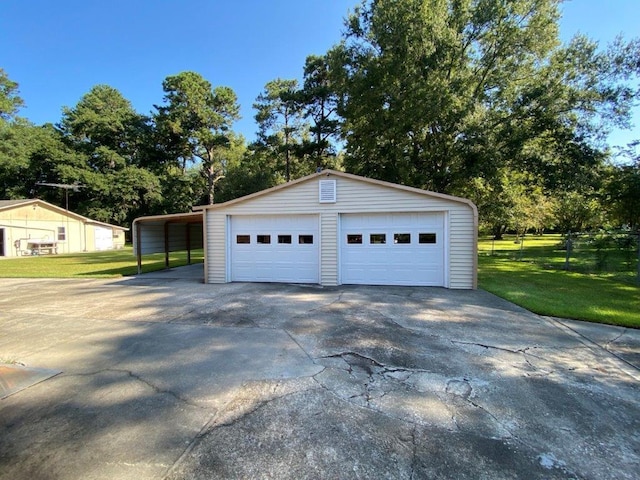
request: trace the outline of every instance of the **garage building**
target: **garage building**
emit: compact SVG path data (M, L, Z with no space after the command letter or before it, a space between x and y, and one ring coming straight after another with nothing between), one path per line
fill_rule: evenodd
M202 212L205 255L205 283L246 282L276 282L320 284L326 286L346 284L436 286L458 289L477 288L477 209L471 201L465 199L357 176L332 170L325 170L292 182L224 203L193 208Z

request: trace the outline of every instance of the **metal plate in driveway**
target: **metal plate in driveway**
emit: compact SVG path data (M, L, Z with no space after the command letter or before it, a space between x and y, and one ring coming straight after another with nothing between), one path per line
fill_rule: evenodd
M61 371L41 368L23 367L25 366L10 364L0 364L0 399L3 399L15 393L45 380L61 373Z

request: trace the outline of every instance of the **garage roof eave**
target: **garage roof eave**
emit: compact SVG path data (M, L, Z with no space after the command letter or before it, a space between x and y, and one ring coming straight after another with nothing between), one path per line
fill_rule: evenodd
M139 217L134 220L133 224L142 223L169 222L181 223L185 223L201 221L203 216L202 212L187 212L185 213L170 214L160 215Z
M192 210L200 212L208 210L224 208L232 205L250 200L254 198L264 196L279 190L285 189L312 179L327 176L334 176L341 177L389 188L401 190L427 196L469 205L477 218L477 207L471 200L446 194L424 190L412 187L369 178L330 169L326 169L298 179L257 192L222 203L209 205L204 205L194 206Z

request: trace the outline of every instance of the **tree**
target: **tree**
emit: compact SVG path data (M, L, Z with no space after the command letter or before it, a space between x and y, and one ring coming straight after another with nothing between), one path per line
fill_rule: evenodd
M588 146L597 146L598 132L613 122L623 123L634 99L628 81L629 74L637 73L638 41L620 42L603 51L585 37L578 37L565 47L561 46L558 39L559 0L403 0L373 0L363 2L348 19L343 41L328 52L332 83L339 95L339 110L347 152L345 163L347 170L368 176L443 192L459 194L472 179L495 179L505 168L553 176L559 164L562 169L573 163L590 161L598 155L586 155ZM572 152L562 148L568 141L579 147Z
M106 85L94 86L73 108L64 108L60 128L64 141L82 158L82 162L66 162L58 158L50 159L58 164L48 180L69 183L77 182L85 186L78 194L74 195L78 212L106 222L129 223L137 216L150 210L161 200L161 190L158 177L143 166L146 161L143 157L147 150L143 144L145 137L143 132L148 131L147 118L137 113L119 91Z
M613 165L612 169L604 190L605 194L606 202L611 221L617 226L622 226L630 228L633 230L640 229L640 156L635 150L639 143L635 141L626 152L632 159L631 163L625 164Z
M0 122L0 198L28 198L35 195L58 205L64 205L64 197L60 197L60 192L42 190L37 186L37 182L57 181L67 181L62 175L63 164L75 164L82 163L82 157L64 143L59 131L53 125L35 126L23 120L18 120L11 123Z
M258 135L260 144L277 156L283 155L286 181L290 181L294 155L301 142L303 127L302 109L299 101L298 86L297 80L287 80L277 79L267 83L263 91L257 98L253 106L257 111L255 118L259 127Z
M263 148L258 147L254 144L245 147L243 142L240 148L235 148L238 153L242 152L242 155L233 159L228 166L228 174L221 182L221 187L218 191L220 201L227 201L266 189L284 182L284 178L274 166L274 158Z
M5 69L0 68L0 121L7 121L15 118L18 111L24 104L24 102L22 98L18 96L18 84L10 79L4 70Z
M230 147L230 134L232 123L239 118L239 107L235 93L228 87L220 87L212 88L211 84L200 75L194 72L183 72L176 75L167 77L163 83L165 105L156 107L158 111L154 119L159 130L168 140L168 152L173 152L177 160L182 161L184 171L188 162L196 158L201 161L201 171L206 180L208 204L213 204L215 196L215 184L224 177L226 156Z
M596 192L582 192L570 191L557 194L555 206L555 222L558 229L562 232L581 232L587 229L600 226L603 220L601 205Z
M339 130L339 121L337 115L337 104L338 98L331 81L329 64L326 57L314 55L307 57L304 69L304 81L303 88L298 93L298 100L303 108L305 117L309 118L313 121L309 129L311 140L303 143L303 154L309 154L314 161L316 168L323 168L329 166L331 158L336 156L336 149L334 143L338 138Z
M24 183L20 181L23 174L29 167L29 160L33 145L32 137L33 131L33 126L26 124L12 124L0 119L0 198L5 199L23 198L26 196L24 187Z
M88 151L93 151L101 147L106 148L123 157L128 157L128 164L137 164L136 156L139 152L140 131L144 128L147 119L135 111L129 101L123 97L119 91L107 85L97 85L84 95L74 108L63 107L63 116L60 126L67 139L75 143L79 148L83 148ZM103 165L94 165L99 170Z

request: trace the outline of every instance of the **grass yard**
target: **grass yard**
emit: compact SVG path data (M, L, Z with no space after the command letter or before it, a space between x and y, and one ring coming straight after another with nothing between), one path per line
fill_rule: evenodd
M490 239L481 239L479 243L479 286L484 289L538 314L640 328L640 287L636 282L636 271L634 265L629 264L628 256L614 251L607 253L607 268L596 268L602 258L602 251L590 250L586 247L572 254L569 271L564 271L566 251L559 248L561 236L547 235L542 237L526 236L523 245L514 243L514 237L507 237L503 240L494 242Z
M50 255L4 259L0 260L0 277L23 278L115 277L137 274L137 262L130 245L123 249L89 253L54 255ZM165 269L164 254L144 255L142 259L142 272L148 272ZM183 252L171 252L169 260L170 267L187 265L187 251ZM203 262L203 249L191 251L191 263Z

